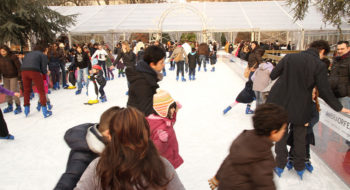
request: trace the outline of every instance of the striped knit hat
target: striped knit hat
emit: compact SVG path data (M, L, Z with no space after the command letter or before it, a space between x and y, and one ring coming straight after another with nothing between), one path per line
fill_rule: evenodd
M163 117L167 117L170 105L175 102L168 92L164 90L158 89L156 94L154 95L153 100L153 107L155 111L156 111L159 116Z

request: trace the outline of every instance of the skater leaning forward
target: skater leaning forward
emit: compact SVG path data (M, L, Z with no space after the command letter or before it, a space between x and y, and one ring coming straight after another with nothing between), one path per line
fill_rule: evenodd
M47 52L46 46L39 44L37 44L32 52L28 53L24 58L21 68L22 72L22 76L24 91L24 111L26 116L28 116L30 109L30 95L32 87L32 83L33 81L39 93L40 103L42 107L42 111L45 118L51 116L53 112L48 111L46 101L47 103L44 86L43 75L47 74L48 57L42 52Z
M266 102L275 103L282 106L288 111L288 121L293 127L294 157L294 167L298 175L302 178L305 168L305 137L308 129L305 126L310 120L312 112L312 91L315 86L318 88L320 97L335 111L349 113L350 111L342 106L331 90L327 77L327 70L324 63L320 59L329 53L330 49L328 42L322 40L311 42L309 49L300 53L286 55L277 65L272 71L270 76L272 80L279 78L272 88ZM287 163L288 152L286 147L288 134L286 132L284 136L275 146L277 167L274 170L280 177Z

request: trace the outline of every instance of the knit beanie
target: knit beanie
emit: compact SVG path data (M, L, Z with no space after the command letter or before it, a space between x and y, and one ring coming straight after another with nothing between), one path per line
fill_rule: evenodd
M153 100L153 107L157 114L162 117L167 117L170 105L175 102L168 92L164 90L158 89L156 94L154 95Z

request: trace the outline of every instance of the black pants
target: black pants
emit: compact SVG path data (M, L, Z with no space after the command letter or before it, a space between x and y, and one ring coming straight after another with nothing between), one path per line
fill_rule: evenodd
M102 85L101 84L99 88L99 92L101 96L101 97L105 96L104 88L106 84Z
M302 171L305 167L305 158L306 148L305 137L307 132L307 128L305 126L301 125L296 125L290 124L290 126L293 126L294 134L293 132L294 152L294 168L298 171ZM288 136L288 132L287 129L284 135L280 141L275 144L275 148L277 167L281 168L283 169L286 165L288 157L287 142Z
M9 134L6 122L5 122L2 111L0 108L0 137L6 137L8 134L9 136Z
M107 62L103 61L98 60L98 65L101 66L104 72L105 76L105 78L107 78L107 74L106 63Z
M66 85L67 84L66 77L65 63L64 62L60 62L60 64L59 64L62 74L62 85Z
M190 76L193 75L194 77L195 73L195 68L190 68L189 70L189 74Z
M182 75L184 78L184 61L180 61L176 63L177 67L177 75L175 76L179 76L180 71Z
M170 61L171 68L175 68L175 62L174 61Z
M59 67L49 67L49 71L50 70L53 84L54 86L57 82L61 81L59 80L60 74Z

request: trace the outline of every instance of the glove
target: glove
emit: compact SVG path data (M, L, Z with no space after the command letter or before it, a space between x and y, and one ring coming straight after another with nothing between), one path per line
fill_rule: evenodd
M176 100L176 105L177 109L181 109L182 107L182 105L177 101Z
M208 180L210 188L213 190L217 188L219 183L219 181L217 180L215 176L214 177Z
M168 140L168 133L166 131L162 130L158 130L158 132L157 130L158 136L160 140L160 141L165 142L169 141Z

